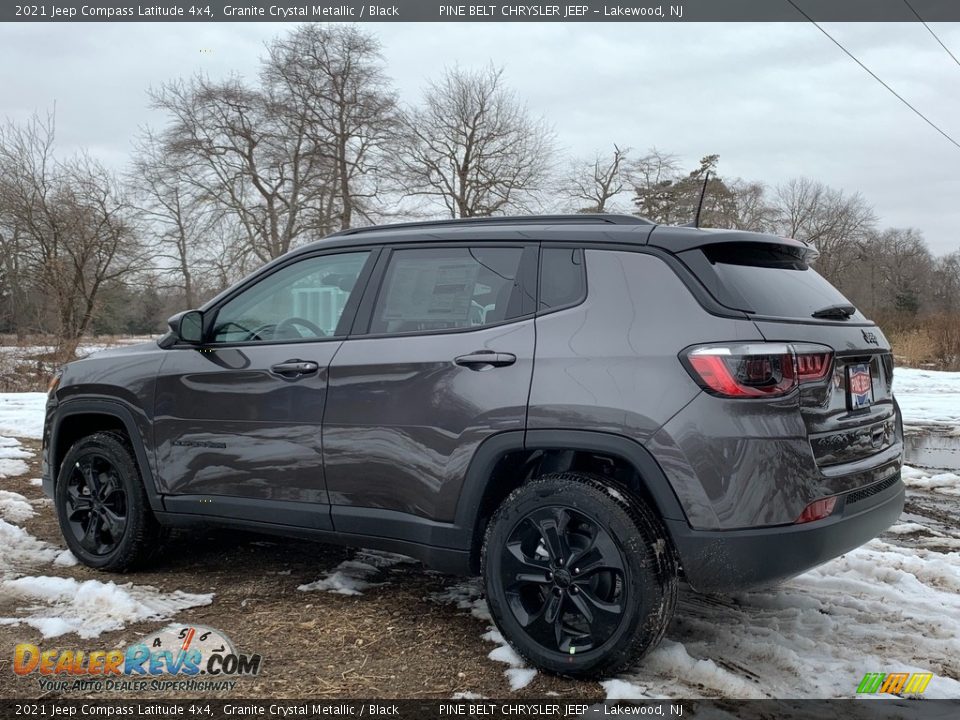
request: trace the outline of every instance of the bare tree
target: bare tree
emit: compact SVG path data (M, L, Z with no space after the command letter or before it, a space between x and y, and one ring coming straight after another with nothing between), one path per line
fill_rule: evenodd
M17 227L23 261L44 291L57 327L63 357L72 357L81 338L91 325L103 285L119 280L134 271L141 257L129 205L116 179L98 163L83 153L62 162L54 157L54 117L49 115L45 118L34 117L23 126L9 122L0 129L0 213L5 217L3 225Z
M369 222L371 218L371 203L379 194L379 185L376 173L396 136L397 111L395 94L384 71L380 42L353 26L307 24L300 26L287 36L276 39L268 47L268 57L262 73L265 85L289 107L302 111L308 121L307 131L314 150L329 159L333 173L332 181L337 197L339 225L342 229L351 228L356 213Z
M155 239L154 260L161 263L161 269L179 274L186 304L190 307L196 307L196 278L206 263L211 237L218 229L218 224L223 222L224 209L202 192L191 180L188 167L182 158L167 153L160 140L148 129L142 138L133 161L129 182L137 198L137 208L146 231Z
M733 198L734 213L730 220L729 227L756 232L771 232L775 227L777 213L770 201L765 187L762 183L737 179L727 183Z
M576 204L579 212L590 213L607 213L610 202L624 191L627 181L625 169L629 148L622 149L615 144L612 155L602 156L598 152L593 160L576 160L572 162L566 178L562 182L560 192Z
M858 193L849 195L812 180L802 178L792 180L778 187L775 192L776 226L781 233L815 246L820 255L816 263L819 271L832 281L837 281L857 255L859 246L869 235L875 224L875 217L871 208Z
M667 223L673 222L672 213L672 186L680 178L680 169L676 156L651 148L646 155L629 164L627 169L633 190L637 214L655 221Z
M543 119L533 117L516 95L505 87L502 70L491 66L478 72L455 68L447 71L442 79L429 85L424 95L422 106L408 111L402 119L403 145L399 167L405 196L441 202L451 217L484 216L527 207L537 193L545 187L555 135Z
M233 215L247 247L263 262L286 253L299 238L321 236L331 229L333 168L327 152L316 146L310 111L291 102L291 97L246 86L237 76L217 83L199 75L191 80L170 82L152 93L153 107L167 111L172 119L161 135L164 150L187 170L186 176L198 194Z

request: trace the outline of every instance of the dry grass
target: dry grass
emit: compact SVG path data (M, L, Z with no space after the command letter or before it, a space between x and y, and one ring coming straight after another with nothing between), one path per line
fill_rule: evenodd
M925 367L943 370L960 370L960 316L941 314L907 322L892 323L892 327L887 332L898 365L912 367Z
M0 335L0 392L17 392L46 391L51 378L56 371L65 361L61 347L56 337L45 335L18 336L8 335ZM92 336L83 339L77 353L68 360L88 354L85 348L100 348L139 342L149 339L145 337L108 336Z

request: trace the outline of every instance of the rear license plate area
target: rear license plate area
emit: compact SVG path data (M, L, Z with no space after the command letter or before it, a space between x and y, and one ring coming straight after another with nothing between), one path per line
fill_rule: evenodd
M858 363L847 366L848 407L851 411L862 410L870 407L873 403L873 392L872 381L869 363Z

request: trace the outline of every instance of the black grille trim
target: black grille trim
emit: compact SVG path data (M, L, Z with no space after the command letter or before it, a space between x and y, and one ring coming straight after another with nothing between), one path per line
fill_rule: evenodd
M851 505L873 496L889 488L897 482L898 477L895 475L884 480L862 488L850 493L846 497L846 504Z

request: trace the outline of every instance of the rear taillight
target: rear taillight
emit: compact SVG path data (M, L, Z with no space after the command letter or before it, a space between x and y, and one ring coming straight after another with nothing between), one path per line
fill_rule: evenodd
M801 524L822 519L832 514L836 506L837 498L834 496L819 499L810 503L802 512L795 522L795 524Z
M826 377L832 365L833 352L830 348L806 344L768 343L725 343L696 346L681 354L681 359L694 379L707 391L723 397L736 398L754 398L782 396L790 392L801 383L819 381Z

